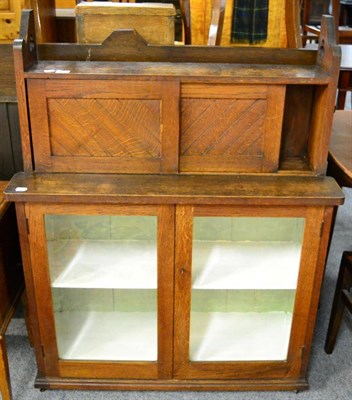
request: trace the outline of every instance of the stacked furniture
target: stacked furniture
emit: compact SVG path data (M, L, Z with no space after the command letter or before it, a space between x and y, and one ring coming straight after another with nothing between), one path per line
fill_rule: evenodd
M22 158L20 137L19 120L17 104L15 80L12 45L8 44L0 44L0 67L1 71L0 80L0 138L1 142L0 153L0 180L8 180L17 172L23 170L22 163Z
M55 10L55 0L0 0L0 7L0 102L0 180L9 180L15 172L23 170L20 137L19 118L18 113L13 56L13 40L19 37L21 10L25 8L33 8L35 11L36 40L42 42L48 42L55 41L56 35L56 26L54 18Z
M14 39L19 37L20 30L21 10L32 8L34 11L34 16L36 23L36 30L37 40L41 42L50 42L55 41L56 37L55 14L55 0L0 0L0 44L12 43Z
M0 28L0 43L7 43L13 40L18 37L20 24L21 13L21 9L23 9L25 4L24 0L6 0L0 2Z
M325 176L330 131L334 106L340 55L335 43L332 19L324 20L319 50L202 47L190 46L150 46L134 31L115 32L102 44L36 44L31 12L24 13L22 39L15 42L14 52L21 125L24 172L16 174L5 191L6 198L16 203L38 374L35 386L45 389L208 390L297 390L307 388L306 374L334 207L343 202L343 194L334 180Z
M327 4L321 6L324 10L319 14L322 15L328 13L331 5L331 13L334 18L336 22L335 31L336 29L337 42L341 44L350 44L352 40L352 30L350 26L346 25L347 21L341 23L345 25L340 25L342 19L340 14L343 14L340 9L344 8L346 12L346 7L350 7L350 5L347 6L344 1L337 0L333 0ZM312 5L310 0L304 0L303 5L303 11L302 20L303 29L304 45L308 37L309 33L311 33L313 37L319 37L320 30L320 26L316 25L311 25L309 22ZM313 4L314 7L314 1Z

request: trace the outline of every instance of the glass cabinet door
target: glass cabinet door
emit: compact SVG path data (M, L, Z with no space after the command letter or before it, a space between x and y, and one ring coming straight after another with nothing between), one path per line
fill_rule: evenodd
M50 296L58 359L64 367L66 361L127 364L139 363L147 368L149 364L153 367L166 356L158 352L164 348L165 331L159 328L165 319L172 318L172 312L158 306L158 298L169 303L163 285L158 277L164 274L172 276L173 270L173 241L170 242L170 248L165 247L161 248L158 241L164 241L169 234L170 227L164 226L165 213L156 207L140 209L132 206L122 211L128 215L118 214L119 209L110 209L116 213L100 215L92 214L83 208L80 215L70 213L70 209L45 211L42 215L47 259L47 273L50 284ZM159 268L161 258L167 263Z
M157 361L157 216L139 216L45 215L45 225L48 257L55 319L56 335L60 359L131 361L129 360Z
M304 218L208 217L195 217L193 231L192 280L190 329L190 361L238 361L285 360L287 356L297 281L300 262L304 224Z
M235 379L240 373L241 377L256 378L270 373L272 377L287 376L294 359L301 356L304 339L301 317L295 310L296 304L301 304L304 297L304 275L309 286L314 276L315 263L309 250L308 238L315 247L319 245L318 230L313 226L320 223L309 215L308 209L259 208L202 206L195 207L179 206L177 213L176 224L177 250L175 284L181 300L176 303L175 336L180 337L175 348L175 373L178 378L196 377L209 378L216 373L218 378ZM308 318L308 309L303 311L304 318Z

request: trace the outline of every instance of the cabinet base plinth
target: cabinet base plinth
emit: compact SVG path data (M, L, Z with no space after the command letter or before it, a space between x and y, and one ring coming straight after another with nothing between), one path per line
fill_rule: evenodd
M97 390L122 390L120 391L134 390L185 391L277 391L301 391L310 388L306 379L283 379L249 380L114 380L63 378L51 378L37 377L35 383L35 387L40 389Z

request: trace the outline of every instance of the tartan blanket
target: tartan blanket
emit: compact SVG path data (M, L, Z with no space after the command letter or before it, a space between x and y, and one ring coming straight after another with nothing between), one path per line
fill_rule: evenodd
M268 24L268 12L269 0L235 0L234 5L232 25L231 40L232 43L241 43L256 44L265 42L267 38Z

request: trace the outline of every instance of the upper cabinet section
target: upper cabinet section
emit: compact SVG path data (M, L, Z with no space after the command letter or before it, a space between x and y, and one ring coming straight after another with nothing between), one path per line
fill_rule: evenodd
M210 47L204 46L171 46L149 45L134 31L115 31L101 44L36 44L31 12L24 12L22 20L22 39L15 41L15 59L18 96L21 109L21 131L25 170L47 172L199 174L218 173L281 173L293 175L324 175L334 106L340 56L339 49L334 44L334 32L332 20L324 20L319 50Z
M210 172L276 172L278 168L285 89L285 85L234 85L184 84L180 87L175 81L124 81L39 79L29 79L27 83L31 122L31 132L36 171L67 172L164 173L191 172L195 173Z

